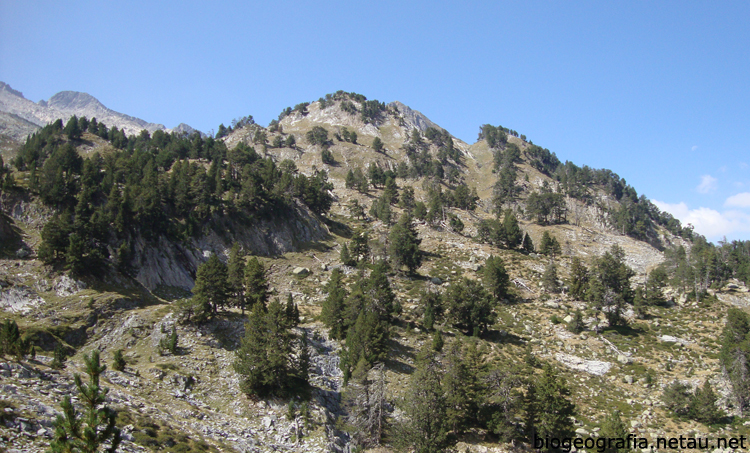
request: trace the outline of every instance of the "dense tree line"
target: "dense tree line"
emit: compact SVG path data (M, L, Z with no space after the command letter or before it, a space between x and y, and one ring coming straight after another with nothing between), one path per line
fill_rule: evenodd
M330 209L332 198L329 192L332 188L324 171L308 176L297 173L293 165L277 164L270 158L262 158L254 148L243 143L230 150L221 142L197 133L188 136L157 131L152 135L145 131L129 137L115 128L110 129L95 120L85 121L72 117L64 128L59 120L29 137L14 161L16 168L29 172L29 190L39 195L43 202L57 209L57 214L44 226L39 254L46 262L63 262L74 271L96 268L108 260L125 268L132 249L132 240L137 234L151 240L163 234L175 238L200 235L213 222L229 216L250 222L253 217L273 215L291 210L296 199L317 213L324 214ZM113 151L102 154L96 153L84 159L75 148L85 136L78 134L83 126L91 133L107 140Z
M549 365L545 365L540 374L526 367L498 366L487 361L486 352L473 341L465 342L456 338L444 354L427 347L423 348L418 357L416 370L412 375L403 403L405 420L392 430L393 444L403 449L422 452L446 451L459 437L477 428L486 430L504 442L525 440L531 443L535 436L565 438L573 434L573 417L576 413L575 405L570 401L570 392L563 378Z
M433 177L439 180L447 179L450 184L455 184L459 182L460 174L458 168L463 165L461 151L455 147L452 137L447 131L434 128L428 128L423 135L418 129L413 129L409 141L404 144L402 148L406 154L409 164L400 167L398 177L409 178Z
M692 228L681 226L680 222L668 213L662 212L644 196L639 197L636 191L614 172L606 169L593 169L587 166L579 167L568 161L563 164L553 152L529 142L522 150L514 143L508 141L508 135L519 135L504 127L485 124L480 129L478 140L485 140L494 153L494 164L498 178L494 187L493 202L498 211L505 205L515 202L520 189L516 182L517 172L514 164L523 155L531 166L555 180L558 186L554 192L548 188L539 192L532 192L527 201L527 215L538 223L543 224L565 222L565 196L580 200L589 205L597 201L594 196L595 190L601 190L617 202L615 208L600 204L601 208L607 213L610 224L622 233L644 241L656 242L658 235L656 230L657 226L663 227L673 234L689 240L693 238Z
M524 239L526 236L520 228L517 217L512 210L508 209L504 213L502 221L498 219L482 219L477 225L477 239L482 242L492 244L499 247L513 250L523 245ZM535 251L529 237L526 241L525 250L531 252Z
M236 372L241 375L240 388L245 394L263 396L271 395L284 396L299 394L306 395L308 388L309 355L307 350L308 346L304 331L297 335L292 330L295 324L279 301L274 299L268 305L258 304L254 305L245 324L245 333L240 346L235 352L236 358L233 366Z
M362 269L355 284L349 291L343 284L343 275L337 268L333 272L326 288L328 295L322 305L321 319L330 329L330 336L336 339L346 339L340 365L346 380L352 376L370 368L377 362L384 360L388 353L387 344L390 333L390 323L394 322L401 308L391 288L387 274L389 267L385 261L379 261L373 268L368 278Z
M664 266L669 278L669 283L699 301L707 295L708 289L721 287L730 279L735 278L746 283L750 282L750 241L720 241L718 245L708 242L701 236L695 236L691 247L687 249L680 244L666 249Z
M539 192L533 191L530 193L526 201L526 215L540 225L545 225L565 223L567 220L567 208L565 200L565 196L561 193L553 192L546 180L545 180Z
M285 305L271 296L264 266L255 256L247 258L236 243L230 251L228 263L223 263L215 254L199 266L192 298L179 301L178 307L183 320L189 322L203 322L222 310L234 307L250 310L240 347L235 351L236 359L233 365L236 372L241 375L240 388L245 394L263 396L272 394L282 396L307 392L309 362L305 332L298 335L292 330L299 324L299 311L290 294Z
M593 260L588 268L578 259L574 259L572 263L570 288L571 294L575 298L588 300L593 309L603 312L611 327L626 324L623 314L627 304L633 304L635 295L630 283L630 278L635 275L634 271L626 265L624 250L617 245L613 245L610 250Z
M595 187L602 190L618 202L617 206L610 208L604 208L609 216L610 224L624 234L646 241L650 241L657 238L656 227L660 226L675 235L691 241L694 235L691 226L684 227L671 214L661 211L649 200L643 195L639 196L633 187L629 185L615 173L606 169L592 169L588 166L578 167L569 161L564 164L558 164L554 170L549 171L560 185L560 192L589 204L595 203L593 195Z
M728 378L737 407L741 415L745 415L750 408L750 316L742 310L735 308L730 308L727 313L727 320L722 335L722 345L719 357L724 376Z
M677 380L666 386L665 386L662 399L666 408L671 411L674 416L685 418L689 418L708 425L719 423L726 415L716 405L718 398L707 378L702 386L697 388L693 391L689 386Z

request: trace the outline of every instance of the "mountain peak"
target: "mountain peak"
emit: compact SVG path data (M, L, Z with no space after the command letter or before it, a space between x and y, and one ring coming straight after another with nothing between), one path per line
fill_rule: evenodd
M62 110L70 110L85 109L90 107L107 109L104 105L94 97L87 93L72 91L61 91L53 96L47 101L46 106L56 108Z
M25 98L22 93L22 92L12 89L9 85L1 81L0 82L0 92L4 91L9 93L12 95L25 99Z
M38 126L43 126L57 119L61 119L65 122L72 116L94 118L110 127L114 127L124 130L127 135L137 135L144 129L152 133L157 130L171 131L161 124L151 123L136 117L117 112L105 106L96 98L88 93L75 91L63 91L59 92L47 100L42 100L36 103L25 98L21 92L13 89L6 83L0 81L0 111L17 116ZM178 132L192 133L196 130L184 124L177 126L174 130ZM8 121L9 116L1 118L0 122Z

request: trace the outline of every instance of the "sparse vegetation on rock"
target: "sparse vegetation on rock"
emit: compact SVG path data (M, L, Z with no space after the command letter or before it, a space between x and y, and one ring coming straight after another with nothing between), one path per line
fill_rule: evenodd
M172 451L326 451L365 448L435 451L526 448L535 436L612 435L631 430L651 439L679 435L750 435L744 424L747 411L747 316L741 308L749 303L750 254L747 241L711 244L653 205L613 172L561 162L553 152L531 143L513 129L484 125L477 143L468 145L402 103L386 104L342 91L288 108L265 129L246 116L212 136L154 131L133 134L93 118L61 119L31 135L10 168L0 163L0 179L15 181L1 192L0 307L18 329L3 337L3 401L9 401L0 435L29 450L45 450L53 433L39 420L57 404L56 396L69 389L86 351L102 351L120 372L104 372L125 451L159 448ZM35 345L36 358L8 347L24 336ZM332 158L322 172L321 152Z

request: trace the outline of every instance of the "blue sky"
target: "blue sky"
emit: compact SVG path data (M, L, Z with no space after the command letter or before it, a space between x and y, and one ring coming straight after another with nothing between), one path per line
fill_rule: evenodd
M399 100L420 111L458 137L472 144L482 123L508 126L556 153L561 160L615 171L642 193L710 239L750 239L750 82L750 7L747 2L531 2L300 2L23 2L0 0L0 79L36 102L65 89L88 92L112 109L171 127L183 122L206 132L248 113L264 125L286 107L341 89L383 101Z

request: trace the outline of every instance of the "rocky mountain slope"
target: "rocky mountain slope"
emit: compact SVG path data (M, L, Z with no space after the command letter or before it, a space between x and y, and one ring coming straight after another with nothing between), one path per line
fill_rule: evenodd
M351 451L351 431L339 420L346 391L340 368L342 341L332 340L319 317L332 269L343 270L345 286L352 287L360 277L355 269L341 264L340 251L356 231L367 231L373 258L387 256L389 225L371 215L353 216L352 201L368 209L382 194L382 187L362 192L346 186L349 169L367 170L371 163L393 171L410 159L406 147L414 132L440 128L418 112L398 102L388 104L368 119L341 104L347 100L361 113L364 103L345 98L313 103L283 116L275 128L250 125L232 131L222 139L230 150L242 143L279 162L290 160L301 175L327 169L332 183L333 206L324 218L300 207L293 221L258 221L244 231L230 224L182 242L162 237L155 241L137 241L131 275L111 272L100 278L71 276L42 262L38 257L41 230L52 214L37 198L2 195L3 254L0 264L0 318L12 318L33 337L41 352L33 359L0 361L0 401L5 407L0 426L0 447L10 451L43 451L52 436L51 423L62 395L73 392L72 375L82 370L82 355L97 348L108 365L116 349L123 349L128 363L124 371L106 371L102 380L111 389L107 403L119 411L124 434L123 451ZM664 291L669 303L649 309L649 316L641 320L630 307L624 312L628 326L608 329L604 316L568 292L574 256L589 262L617 245L624 251L626 264L633 270L632 285L643 284L649 272L665 260L664 248L674 244L690 248L691 243L658 226L658 241L645 242L620 233L609 218L616 201L602 189L595 189L592 204L566 196L567 222L544 226L520 215L520 228L539 246L545 233L556 238L562 248L556 262L563 293L550 292L542 283L549 256L502 248L477 240L480 221L494 218L492 198L498 175L493 166L495 155L484 139L470 145L453 138L461 163L445 165L480 196L475 211L446 207L441 222L415 222L424 259L415 276L393 271L389 279L403 311L392 329L385 369L390 424L404 422L403 402L420 350L434 339L422 326L421 291L444 292L463 277L481 281L483 264L490 255L502 258L513 286L514 303L497 307L498 319L478 342L488 365L510 369L532 356L552 364L566 380L577 408L574 425L579 436L596 436L615 407L621 412L629 432L648 438L685 435L708 437L748 435L750 422L736 416L734 425L710 426L672 416L663 403L664 387L677 378L694 389L707 379L719 395L719 406L735 415L729 384L718 363L719 339L728 307L749 307L750 296L744 284L734 280L709 290L708 300L689 299L681 288L671 286ZM239 391L239 376L230 366L244 329L241 311L233 309L200 326L178 322L178 302L193 285L197 267L213 252L226 261L232 242L240 242L259 256L267 270L271 292L282 299L290 293L302 312L296 332L309 338L311 397L309 417L287 417L289 400L248 398ZM524 153L517 165L520 194L508 207L521 212L531 193L558 182L535 167ZM458 451L519 451L521 447L503 443L484 429L459 438ZM43 105L25 104L28 111L98 108L88 95L62 92ZM416 201L429 201L430 177L396 177L398 187L413 186ZM49 368L54 344L62 344L72 355L64 371ZM585 313L585 331L575 335L564 327L579 309ZM173 329L180 336L177 353L165 352L158 343ZM308 142L307 134L316 127L325 128L331 141L324 146ZM447 346L465 336L461 330L446 323L441 327ZM525 153L532 144L512 135L507 139ZM1 100L23 98L3 84ZM466 225L462 230L450 227L449 213ZM334 164L321 162L321 150L330 150ZM353 142L333 138L353 132L358 136ZM389 439L375 451L392 451ZM384 144L380 152L372 148L376 137ZM269 146L277 136L284 139L280 147ZM394 218L404 209L393 205ZM296 144L286 147L289 135Z
M22 143L27 135L37 129L31 125L42 126L61 118L65 123L71 116L95 118L111 127L114 126L125 131L127 135L138 134L142 130L153 132L157 130L191 133L195 130L184 123L173 129L168 129L163 124L150 123L144 120L111 110L102 104L94 97L86 93L71 91L63 91L56 94L46 101L42 100L36 103L25 98L21 92L14 89L4 82L0 82L0 135L8 140Z

